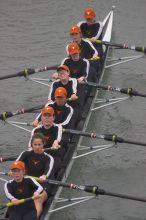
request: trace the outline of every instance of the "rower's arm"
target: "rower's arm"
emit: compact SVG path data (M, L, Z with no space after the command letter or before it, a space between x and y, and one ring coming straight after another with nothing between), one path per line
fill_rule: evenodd
M46 156L46 160L45 169L43 175L45 175L46 177L50 177L49 176L51 173L53 169L54 164L54 160L52 156L46 153L44 153Z
M64 126L68 125L73 115L74 110L73 109L72 107L67 104L66 105L68 108L68 113L65 119L62 123L58 124L60 125L64 127Z
M92 37L95 37L97 39L101 36L103 28L103 23L100 21L98 21L99 25L99 29L96 35Z
M84 58L85 59L83 59L85 63L85 67L83 71L85 76L85 78L86 82L89 74L90 64L88 60Z
M48 96L48 101L53 100L54 100L54 96L55 86L55 82L53 82L50 87L50 90Z
M28 145L28 149L29 151L32 150L31 141L34 134L36 128L34 128L31 133L31 135Z
M5 182L4 189L5 193L7 198L10 200L14 199L15 198L12 193L12 189L11 184L7 182L6 184Z
M43 188L34 178L26 176L26 177L24 178L29 179L30 183L31 183L32 187L33 188L35 192L42 193L43 192Z
M25 163L27 159L27 157L30 152L31 151L23 151L18 157L16 160L17 161L21 161Z
M92 51L93 57L97 57L98 56L98 52L92 43L93 42L88 41L90 40L84 39L84 42L85 40L88 44L91 51Z
M58 131L56 135L56 140L59 144L61 142L62 138L62 133L63 129L61 125L57 125L56 123L57 128L58 126Z

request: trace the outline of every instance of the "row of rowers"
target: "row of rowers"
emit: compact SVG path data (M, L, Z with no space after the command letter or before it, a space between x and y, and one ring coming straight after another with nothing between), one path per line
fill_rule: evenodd
M78 117L80 112L81 113L87 98L90 94L91 88L85 86L86 82L93 82L97 81L99 76L100 60L98 56L99 53L102 54L100 49L100 53L95 47L96 46L101 49L103 48L97 44L93 45L89 40L84 40L86 39L81 36L92 39L96 39L101 37L102 29L102 22L95 22L95 13L93 9L87 8L84 13L84 16L87 22L79 22L78 25L75 25L70 28L70 35L72 39L72 43L67 45L67 51L68 57L62 60L61 65L58 67L57 72L51 76L56 80L52 83L48 97L48 102L45 106L50 106L50 105L54 108L55 112L55 123L60 124L66 127L70 122L71 116L73 113L73 109L78 111ZM32 124L35 128L38 124L42 118L39 115ZM59 97L63 100L57 98ZM72 108L68 107L72 106ZM63 109L61 112L61 108ZM71 127L73 128L73 124Z
M91 91L83 82L90 81L98 81L98 73L100 61L96 59L98 55L101 54L102 49L100 48L100 53L97 50L91 42L82 38L82 36L88 38L97 39L101 36L102 28L102 24L95 21L95 11L91 8L87 8L84 13L86 21L85 22L81 22L76 26L71 27L70 31L70 35L73 41L67 47L68 58L64 59L61 64L53 75L55 79L51 86L46 106L41 111L34 122L32 123L35 128L32 131L29 143L29 150L22 152L17 159L17 161L12 164L11 169L14 180L11 181L5 184L5 189L6 195L14 204L18 204L18 199L29 197L34 194L37 198L38 193L42 193L42 197L35 200L35 206L32 205L33 201L30 202L16 208L11 207L9 210L9 215L11 220L18 219L36 220L36 213L38 220L41 215L43 204L52 192L50 186L45 182L48 177L51 179L56 179L58 173L62 166L64 156L67 150L67 143L71 137L63 132L63 128L76 128L77 123L81 117L83 108L87 98ZM31 178L30 177L24 178L25 173L30 176L40 177L41 185ZM31 209L28 208L30 204Z

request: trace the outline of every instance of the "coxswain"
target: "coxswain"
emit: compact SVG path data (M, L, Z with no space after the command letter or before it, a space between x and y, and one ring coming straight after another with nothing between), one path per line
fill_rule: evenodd
M67 128L69 125L73 128L70 124L71 122L72 117L74 112L73 108L67 103L67 92L65 88L63 87L58 87L55 91L55 101L50 101L45 105L46 107L50 106L53 107L55 113L55 117L54 122L56 124L62 125L64 127L62 128ZM40 121L41 121L41 113L40 113L32 124L35 128L36 127L38 126Z
M54 160L52 156L44 152L45 139L42 133L35 133L32 138L31 140L31 144L32 150L30 151L23 151L18 157L16 161L22 161L25 165L26 171L26 175L30 176L39 177L40 182L44 189L44 190L42 193L41 198L35 200L36 210L37 208L37 214L38 218L39 218L42 212L44 203L50 195L51 193L49 184L45 183L43 183L47 178L54 179L54 172L53 168L54 164Z
M44 135L46 143L45 142L44 148L48 148L44 151L50 154L54 159L54 172L56 176L57 174L57 173L61 168L61 159L63 158L65 149L62 145L61 147L62 135L62 133L63 129L61 125L58 125L54 123L55 118L55 114L54 109L50 106L46 107L44 107L41 111L41 125L40 125L32 130L31 135L31 137L29 143L29 150L32 150L32 148L31 144L32 138L35 133L40 133Z
M96 41L97 39L101 40L103 27L103 23L100 21L96 21L96 14L93 8L86 8L84 12L84 17L85 21L82 21L77 24L77 26L79 26L81 30L82 36L84 38L91 38L89 39L93 42ZM103 53L102 46L102 45L95 43L95 44L93 43L93 44L97 50L99 54L100 58L101 57Z
M40 193L43 193L43 188L37 181L30 177L24 177L25 173L25 164L21 161L16 161L11 164L10 169L13 180L11 180L6 183L5 184L4 189L6 196L14 205L14 206L8 208L9 219L12 220L37 220L37 212L34 201L33 200L20 204L19 200L22 199L28 198L34 196L35 199L39 199L40 195Z

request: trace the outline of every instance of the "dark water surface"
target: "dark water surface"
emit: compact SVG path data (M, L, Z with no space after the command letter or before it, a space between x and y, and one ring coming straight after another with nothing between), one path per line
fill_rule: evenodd
M130 44L146 45L146 15L145 11L146 5L146 0L136 0L110 1L106 0L92 1L70 0L50 1L44 0L40 1L36 0L0 0L0 76L17 72L29 67L41 67L41 66L57 64L66 56L65 49L66 43L69 42L68 30L70 26L82 19L83 9L89 5L95 8L99 19L102 20L110 9L113 2L116 6L114 18L114 25L113 42L126 42ZM74 165L69 180L76 183L85 184L96 184L105 189L111 191L139 196L146 197L146 152L144 147L122 144L118 144L116 148L108 150L77 160ZM88 128L89 131L96 131L101 134L106 132L111 133L115 133L125 138L146 142L145 132L146 130L146 99L138 97L127 101L104 109L93 113ZM97 220L142 220L146 219L146 205L143 203L113 198L105 196L99 196L99 199L93 200L83 204L58 212L52 216L52 220L58 219L71 220L76 219L85 220L90 219ZM22 107L29 107L46 102L49 88L27 81L22 78L11 79L0 81L0 112L15 110ZM146 76L145 72L146 62L145 58L133 62L114 67L107 71L104 77L105 82L122 87L132 87L138 90L146 93ZM26 148L30 134L0 122L0 156L16 155ZM34 114L27 114L27 115L11 119L29 122L33 120ZM126 51L119 52L119 50L112 54L115 56L128 56L133 53ZM3 191L3 182L1 182L1 191L0 204L6 201ZM98 144L98 140L94 140L85 139L86 144L91 145ZM8 171L8 163L4 163L0 165L0 170L4 171ZM116 97L116 94L105 94L104 97ZM50 73L43 73L38 76L49 76ZM72 195L68 191L64 194Z

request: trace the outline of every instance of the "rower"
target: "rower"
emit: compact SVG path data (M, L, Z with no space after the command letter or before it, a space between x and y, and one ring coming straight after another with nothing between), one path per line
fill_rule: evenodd
M78 99L77 92L77 79L73 78L70 77L70 72L69 68L65 65L60 65L57 69L58 77L59 79L53 82L51 85L48 97L48 101L52 100L53 102L55 99L55 90L59 87L64 87L66 89L67 93L67 98L69 98L73 101L77 100Z
M79 26L81 30L82 36L84 38L90 38L92 42L93 41L94 41L98 39L101 40L102 34L103 26L102 22L98 21L96 21L96 14L93 8L86 8L84 12L84 15L85 21L82 21L77 24L77 26ZM102 46L99 44L95 43L95 45L93 42L93 44L97 50L99 54L99 56L101 56L103 52L102 50Z
M95 68L98 73L99 70L100 61L99 63L98 51L97 50L92 43L92 42L86 39L83 39L82 36L80 27L79 27L76 25L75 25L70 28L70 36L73 42L76 42L79 46L81 53L80 51L80 56L83 58L89 59L92 66ZM67 45L66 50L68 55L69 55L68 46L70 45Z
M57 174L57 173L61 168L61 159L63 159L64 154L65 150L66 149L61 146L62 135L62 131L63 129L61 125L58 125L54 123L54 117L55 113L53 108L49 106L48 107L44 107L41 112L41 122L42 124L32 130L31 135L31 137L29 143L29 150L32 150L31 144L32 138L35 133L40 133L44 135L46 142L44 146L44 148L50 148L45 151L50 154L51 154L54 160L54 172L56 176Z
M49 102L45 105L46 107L49 106L53 107L55 113L55 117L54 122L56 124L62 125L65 128L69 127L72 128L74 127L70 125L71 121L74 111L72 107L67 103L67 92L65 88L63 87L58 87L55 91L55 101L51 101ZM35 128L36 127L38 126L40 121L41 121L41 113L40 113L32 124Z
M21 161L25 164L26 170L26 175L37 177L39 177L40 182L44 189L44 190L42 193L41 198L37 199L35 202L36 207L37 211L37 217L39 218L43 210L43 205L46 200L47 200L51 193L51 188L49 184L43 182L48 178L53 179L54 179L54 172L53 168L54 164L54 160L52 156L44 152L45 139L42 133L35 133L32 138L31 140L31 144L32 150L30 151L23 151L18 157L16 161Z
M90 63L87 59L83 58L80 55L80 51L81 53L79 46L76 42L73 42L68 45L68 49L69 57L65 58L61 63L63 66L63 64L67 65L70 70L70 76L77 79L78 81L78 83L82 83L84 81L90 81L94 82L96 77L96 72L94 68L92 67L91 67Z
M25 164L21 161L16 161L11 164L10 168L13 179L9 181L5 184L4 189L6 196L15 206L9 207L8 211L9 219L12 220L36 220L37 218L37 213L35 205L33 200L27 202L20 205L17 204L21 203L17 200L28 198L34 196L35 200L39 198L40 193L43 193L43 187L35 180L29 177L24 177L25 173Z
M60 65L57 70L58 77L59 79L54 81L51 85L49 94L48 99L48 101L53 100L54 102L55 98L55 90L59 87L64 87L66 89L67 93L67 97L69 100L70 105L73 107L76 116L77 116L76 120L80 121L83 105L82 107L82 102L83 102L80 98L81 96L78 97L78 82L76 78L71 78L70 75L70 71L68 67L69 66L64 65Z

